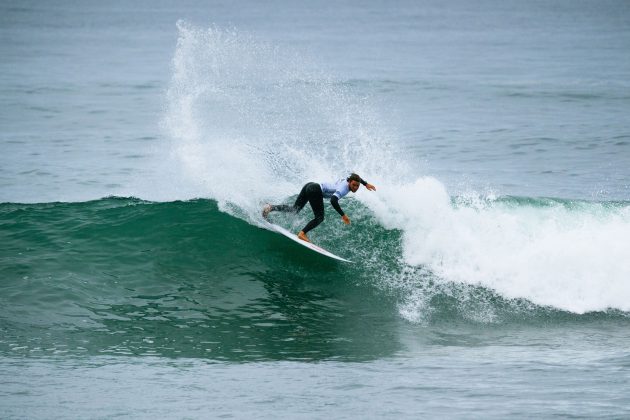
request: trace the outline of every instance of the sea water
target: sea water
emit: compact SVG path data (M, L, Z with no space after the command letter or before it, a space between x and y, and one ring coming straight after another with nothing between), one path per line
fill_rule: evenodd
M625 0L542 2L248 2L3 2L0 7L0 411L2 418L107 418L116 416L173 418L594 417L624 418L630 415L630 88L630 6ZM353 222L346 227L328 205L325 222L310 234L315 242L355 263L350 265L328 260L260 227L259 213L264 202L291 203L305 182L335 180L354 170L378 188L374 193L363 188L340 203ZM272 214L273 221L297 232L310 218L309 206L296 217Z

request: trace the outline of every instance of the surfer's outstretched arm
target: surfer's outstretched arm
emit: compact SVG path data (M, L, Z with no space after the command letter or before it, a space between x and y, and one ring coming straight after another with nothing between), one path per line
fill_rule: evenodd
M345 224L350 224L350 220L349 218L344 212L339 204L339 198L335 195L333 195L330 200L330 202L332 206L340 215Z
M356 176L359 178L359 182L363 185L369 190L371 191L375 191L376 189L377 188L373 185L369 183L360 177Z

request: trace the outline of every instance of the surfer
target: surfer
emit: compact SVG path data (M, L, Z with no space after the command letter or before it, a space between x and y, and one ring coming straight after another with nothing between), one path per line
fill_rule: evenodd
M358 190L361 184L371 191L376 191L375 186L362 179L359 175L352 173L348 178L328 183L322 183L308 182L302 189L293 205L272 205L268 204L263 208L262 215L266 220L270 212L275 211L298 213L309 201L315 217L297 235L299 239L310 242L307 233L319 225L324 219L324 198L330 198L330 202L334 209L341 215L342 219L345 224L350 224L350 219L341 208L338 201L345 196L351 191L354 193Z

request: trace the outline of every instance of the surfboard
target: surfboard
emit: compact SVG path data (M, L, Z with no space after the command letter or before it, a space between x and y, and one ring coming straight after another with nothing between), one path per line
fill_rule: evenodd
M312 243L304 241L298 238L296 234L289 231L280 226L274 224L264 220L263 222L267 228L283 235L297 243L305 247L322 255L341 261L345 262L352 263L352 261L345 259L330 252Z

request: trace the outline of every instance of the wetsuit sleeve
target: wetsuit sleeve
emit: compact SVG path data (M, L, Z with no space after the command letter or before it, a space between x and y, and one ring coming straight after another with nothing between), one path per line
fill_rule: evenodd
M361 178L360 183L364 186L365 186L369 183L368 182Z
M339 199L337 196L333 195L330 200L331 204L336 211L343 217L345 214L341 208L339 204Z

